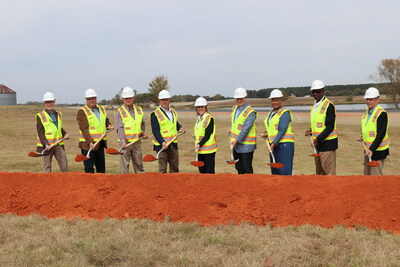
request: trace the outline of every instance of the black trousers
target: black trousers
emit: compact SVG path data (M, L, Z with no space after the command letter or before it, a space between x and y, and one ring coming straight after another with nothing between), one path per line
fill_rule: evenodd
M91 151L89 155L89 159L84 161L84 167L85 173L95 173L95 171L94 167L96 167L96 172L99 173L105 173L106 170L105 165L105 150L104 152L105 146L104 141L101 141L98 146L98 150L96 151ZM86 156L88 152L88 150L81 149L82 154Z
M215 158L216 152L208 154L198 154L198 161L202 161L204 162L204 166L198 168L200 173L204 173L215 174Z
M253 173L253 170L252 163L254 151L253 152L245 153L237 153L234 149L234 160L239 159L239 160L235 165L235 167L239 174Z

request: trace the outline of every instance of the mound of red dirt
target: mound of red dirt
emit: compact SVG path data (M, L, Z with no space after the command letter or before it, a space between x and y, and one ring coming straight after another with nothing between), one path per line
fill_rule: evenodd
M290 177L263 175L242 175L226 174L206 175L186 173L176 174L163 174L153 173L120 175L69 173L40 174L36 173L11 173L1 172L0 177L0 214L9 212L21 215L26 215L34 213L49 217L84 218L102 219L107 217L120 218L143 218L164 221L167 215L173 222L196 222L202 225L227 224L231 222L238 223L245 221L261 225L283 226L309 224L327 227L341 224L351 227L357 225L375 229L383 229L400 234L400 176L294 176Z

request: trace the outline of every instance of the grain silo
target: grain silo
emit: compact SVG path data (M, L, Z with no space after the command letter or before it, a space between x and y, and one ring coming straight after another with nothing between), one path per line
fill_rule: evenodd
M6 86L2 84L0 84L0 105L16 105L17 103L16 96L16 92Z

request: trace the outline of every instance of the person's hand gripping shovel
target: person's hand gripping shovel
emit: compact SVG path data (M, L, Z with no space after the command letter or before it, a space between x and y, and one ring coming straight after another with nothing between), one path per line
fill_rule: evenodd
M29 151L28 156L33 157L41 157L45 155L45 152L49 151L52 148L62 142L69 139L69 135L66 135L66 136L62 138L48 147L49 148L45 148L41 153L34 152L30 152Z
M236 159L235 161L234 156L234 144L233 146L231 142L230 147L230 160L225 161L226 164L233 165L237 163L238 161L239 163L239 159ZM228 134L231 138L231 133L232 132L228 131Z
M177 132L179 133L173 138L169 141L167 143L165 147L161 148L159 152L155 156L148 154L143 157L143 161L145 162L149 162L154 161L159 159L159 156L162 151L168 148L168 146L174 142L179 136L185 133L185 131L181 132Z
M368 158L369 162L367 163L362 163L365 165L371 167L375 167L380 166L380 163L377 161L371 159L371 157L368 153L369 148L367 146L364 141L360 138L358 139L356 140L360 142L361 142L363 146L365 153L365 154Z
M106 153L113 155L118 155L123 154L122 151L126 149L136 143L144 139L146 139L149 137L143 135L133 142L132 142L125 146L127 147L122 147L117 150L116 148L108 148L106 149Z
M89 150L86 156L82 154L80 154L76 155L75 160L75 162L81 162L89 159L90 158L90 154L93 148L95 148L100 142L109 132L113 130L113 128L112 128L110 129L109 129L102 135L100 137Z
M203 161L199 161L198 158L198 152L199 146L195 146L195 160L190 162L192 166L199 167L203 167L205 165Z

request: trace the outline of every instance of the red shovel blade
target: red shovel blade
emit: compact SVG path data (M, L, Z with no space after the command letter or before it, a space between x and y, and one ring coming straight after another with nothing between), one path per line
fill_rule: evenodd
M204 162L202 161L192 161L191 164L192 165L196 167L200 167L204 166Z
M29 152L28 155L30 157L39 157L43 156L43 154L34 152Z
M373 159L373 161L367 163L363 163L367 166L374 167L380 166L380 163L378 161L374 161Z
M284 164L282 163L268 163L268 166L269 164L272 168L279 169L284 167Z
M320 154L309 154L309 156L315 157L319 157L322 155Z
M114 155L121 154L123 153L120 153L117 149L113 148L107 148L106 151L106 153Z
M76 155L75 160L75 162L81 162L86 160L89 159L89 158L81 154L77 154L79 155Z
M146 154L143 158L144 163L145 162L149 162L157 160L158 159L154 156L149 154L147 156Z
M225 163L231 165L236 164L239 160L238 158L237 160L231 161L225 161Z

